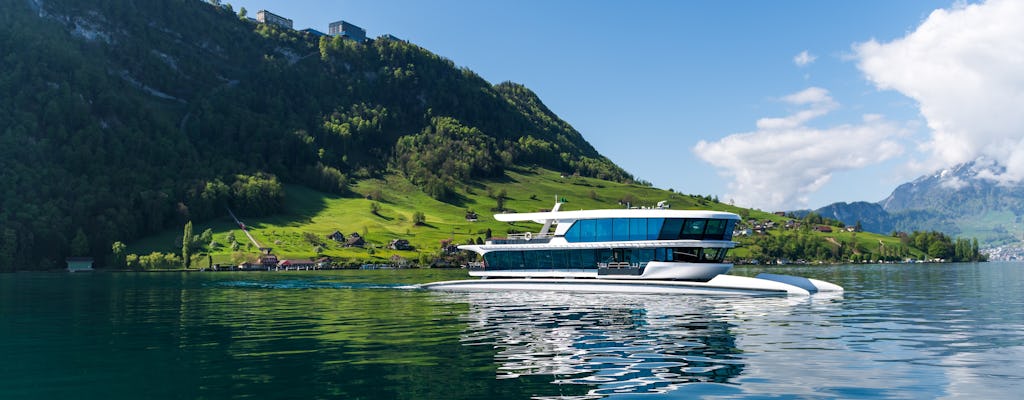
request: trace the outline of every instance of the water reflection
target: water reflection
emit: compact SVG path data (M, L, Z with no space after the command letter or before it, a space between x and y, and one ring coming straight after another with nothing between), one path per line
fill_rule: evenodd
M464 346L489 346L495 348L496 379L516 379L524 377L546 377L555 385L589 385L588 398L620 393L648 394L669 392L686 383L728 383L743 372L745 363L734 332L736 325L731 322L738 315L763 312L758 310L765 306L777 308L791 305L795 300L780 298L718 298L702 296L619 295L542 292L506 292L502 293L452 293L449 300L469 302L470 308L465 318L468 325L460 340Z

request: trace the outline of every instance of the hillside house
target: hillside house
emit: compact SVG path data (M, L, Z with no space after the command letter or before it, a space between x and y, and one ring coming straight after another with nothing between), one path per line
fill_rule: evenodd
M366 30L343 20L329 23L329 35L334 36L339 36L353 40L359 43L362 43L366 41Z
M390 249L397 250L413 250L413 248L407 239L394 239L386 246Z
M317 265L312 261L306 260L282 260L278 263L278 267L286 269L293 269L297 270L304 269L312 269Z
M407 267L409 263L407 259L399 255L396 254L391 256L389 260L392 266L394 266L402 268Z
M299 31L309 34L314 37L317 38L326 36L328 35L324 33L312 28L306 28Z
M357 233L353 233L349 235L344 244L344 247L359 247L361 248L365 246L365 242L364 238Z
M477 222L478 218L478 216L475 212L469 211L467 211L465 215L465 220L468 222Z
M336 231L326 236L328 237L327 238L335 241L339 243L344 243L348 240L347 239L345 235L339 231Z
M833 231L831 227L829 226L820 225L815 227L815 230L819 232L826 233L832 233Z
M272 254L272 248L260 248L261 252L259 259L259 263L262 267L267 268L272 268L278 266L279 260L276 255Z
M278 26L289 29L293 29L293 22L292 20L272 13L266 10L258 10L256 20L261 23Z

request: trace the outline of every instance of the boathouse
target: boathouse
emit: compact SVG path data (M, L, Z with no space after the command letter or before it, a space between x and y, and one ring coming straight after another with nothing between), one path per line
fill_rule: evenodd
M90 257L66 257L67 269L70 272L74 272L93 271L93 267L94 259Z

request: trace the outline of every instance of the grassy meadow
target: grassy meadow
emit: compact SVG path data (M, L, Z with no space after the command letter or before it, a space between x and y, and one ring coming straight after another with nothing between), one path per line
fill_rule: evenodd
M508 212L533 212L552 208L557 196L566 200L561 210L623 208L622 201L628 201L635 206L654 206L658 201L667 200L673 209L711 209L738 213L746 219L773 220L780 224L787 219L764 211L744 209L694 196L638 185L618 183L583 177L565 177L556 172L544 169L510 170L500 179L475 182L456 188L457 198L446 203L429 197L402 176L393 174L384 178L360 181L351 188L357 195L349 197L329 195L300 186L286 185L285 213L261 218L241 218L255 239L264 247L271 247L280 259L309 259L322 256L355 263L386 263L394 254L413 262L431 259L439 250L442 241L449 240L459 244L486 238L487 229L491 230L493 236L503 236L510 230L538 232L540 224L520 222L513 224L494 221L493 216L497 211L497 197L504 193L503 208ZM207 229L211 229L216 248L205 242L197 253L211 254L214 263L233 264L246 259L254 259L258 253L231 218L226 215L216 220L194 224L193 233L197 235ZM180 253L181 230L177 228L129 244L128 252L143 255L151 252ZM898 239L869 233L831 233L839 240L852 236L863 246L879 246L880 241L898 244ZM366 248L348 248L326 237L336 231L348 235L358 232L367 242ZM415 250L400 251L385 248L392 239L407 239ZM231 249L226 238L230 232L241 245L236 252ZM741 246L731 254L741 258L750 251ZM478 214L477 222L466 221L467 210ZM424 224L413 224L416 212L423 213ZM205 257L195 263L201 268L207 265ZM319 255L314 251L319 241L322 251ZM372 212L374 202L378 212Z

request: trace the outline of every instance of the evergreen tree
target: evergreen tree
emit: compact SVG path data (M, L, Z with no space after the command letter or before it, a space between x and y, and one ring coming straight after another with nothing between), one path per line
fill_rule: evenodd
M186 269L190 268L191 260L192 238L192 232L193 228L192 221L187 221L184 226L182 240L182 259L183 265Z
M89 242L87 237L83 230L79 228L76 233L70 244L71 248L70 249L73 256L85 256L89 255L90 251Z

